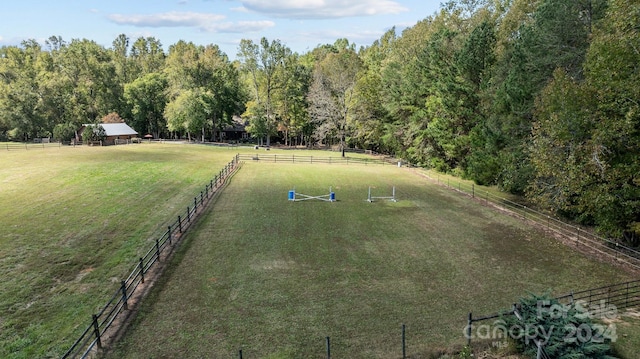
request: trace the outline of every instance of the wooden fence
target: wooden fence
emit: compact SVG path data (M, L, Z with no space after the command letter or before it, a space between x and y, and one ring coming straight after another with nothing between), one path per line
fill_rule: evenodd
M635 270L640 270L640 251L599 235L573 224L568 223L522 204L514 202L502 197L491 194L487 191L477 190L474 184L450 179L442 180L438 177L434 178L428 174L422 173L433 181L487 204L491 204L501 209L508 211L524 220L531 221L547 231L561 236L566 239L568 243L579 249L585 249L609 260L614 263L622 265Z
M0 144L0 148L7 151L20 150L29 150L49 148L58 148L62 146L62 142L44 143L46 142L36 143L31 143L23 142L25 143L17 142L8 142Z
M120 282L120 287L100 310L92 316L89 324L62 357L63 359L70 358L86 358L94 351L103 347L103 336L111 327L118 318L120 314L129 309L129 300L137 290L142 290L141 285L145 283L145 275L159 262L173 252L174 246L193 221L198 211L202 209L226 182L229 177L239 168L239 159L236 155L205 187L198 196L194 197L193 206L187 206L184 218L180 214L175 221L168 225L167 229L161 237L156 239L154 244L143 257L140 257L128 276Z
M273 154L238 154L240 160L245 161L256 161L280 163L299 163L322 164L343 164L384 165L402 165L402 163L389 157L376 158L360 157L353 157L347 156L343 157L337 156L314 156Z

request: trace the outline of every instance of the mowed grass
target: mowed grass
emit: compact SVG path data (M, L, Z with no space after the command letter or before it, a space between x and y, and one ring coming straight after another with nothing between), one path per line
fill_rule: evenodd
M210 147L169 144L142 144L116 147L66 147L0 152L0 274L0 358L28 358L59 357L68 349L90 322L92 314L97 312L119 287L119 281L126 277L140 255L144 253L178 215L186 212L186 208L220 169L234 157L238 149L215 149Z
M630 280L620 269L590 259L558 243L543 232L428 181L407 169L390 166L274 164L247 162L183 241L175 259L143 304L126 335L107 356L113 358L234 358L242 348L244 358L326 358L325 337L330 336L332 358L401 358L401 325L406 324L408 354L415 358L464 344L463 330L469 311L481 316L505 309L530 292L556 294ZM297 192L312 195L326 194L331 185L338 201L333 203L314 201L288 202L286 193L295 186ZM367 188L372 185L374 195L389 195L395 184L399 201L367 203Z

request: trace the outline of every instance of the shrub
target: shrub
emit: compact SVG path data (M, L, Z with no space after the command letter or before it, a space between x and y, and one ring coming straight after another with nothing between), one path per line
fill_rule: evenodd
M596 308L589 308L586 303L579 301L566 305L546 295L540 296L533 295L521 299L516 309L518 314L504 318L509 331L508 335L517 341L519 351L536 358L537 348L536 342L541 343L549 357L561 359L593 358L598 359L614 358L609 355L611 351L611 341L616 339L615 334L615 326L608 326L592 322L592 318L602 318L611 314L611 308L606 308L603 304Z

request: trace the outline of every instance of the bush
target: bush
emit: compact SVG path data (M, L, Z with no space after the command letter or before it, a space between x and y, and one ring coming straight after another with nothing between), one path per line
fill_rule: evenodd
M57 124L54 128L53 132L53 136L55 140L61 142L68 141L72 140L75 136L76 126L71 123L66 123L62 124Z
M517 341L519 351L535 358L537 351L536 341L541 343L549 357L561 359L588 358L603 359L614 358L609 355L611 351L611 341L616 339L615 334L615 326L610 326L594 323L591 318L602 318L611 314L610 308L599 307L591 310L586 303L578 301L571 304L565 305L547 295L539 296L532 295L529 297L521 299L517 311L520 318L515 315L504 318L509 336Z
M106 137L106 132L102 125L87 125L85 129L82 133L82 138L83 142L87 142L100 141L104 140Z

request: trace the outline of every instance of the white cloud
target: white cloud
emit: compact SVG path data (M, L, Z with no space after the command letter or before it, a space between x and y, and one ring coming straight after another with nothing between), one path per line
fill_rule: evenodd
M152 27L156 28L165 27L192 27L207 32L214 32L235 33L259 31L276 25L271 21L242 21L234 22L226 21L226 16L212 13L180 12L169 12L163 13L143 15L132 15L112 14L108 16L109 20L117 24L124 25L129 25L139 27Z
M114 14L108 15L108 19L118 24L125 25L129 25L141 27L200 27L207 24L225 19L224 15L206 13L184 12L167 12L169 13L164 13L145 15L128 15Z
M277 17L293 19L320 19L337 18L391 14L397 14L409 10L397 2L392 0L274 0L270 1L258 0L240 0L244 7L254 12Z
M275 23L271 21L239 21L237 22L228 22L213 24L202 28L202 30L209 32L236 33L240 33L255 32L259 31L275 26Z
M385 33L382 31L375 31L359 29L333 30L331 29L325 29L327 30L322 30L303 32L298 33L295 39L297 41L309 43L313 45L330 44L334 43L336 39L343 38L347 38L351 43L355 43L361 45L367 45L380 38Z
M248 13L249 11L246 7L242 6L238 7L236 7L229 9L234 12L244 13Z

